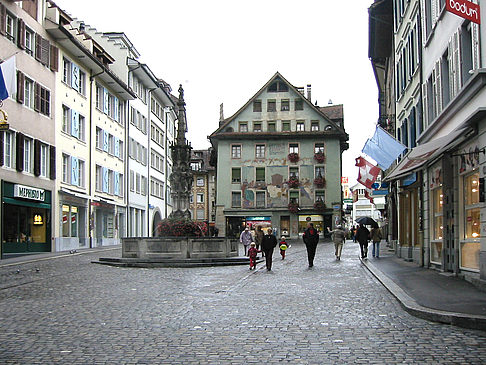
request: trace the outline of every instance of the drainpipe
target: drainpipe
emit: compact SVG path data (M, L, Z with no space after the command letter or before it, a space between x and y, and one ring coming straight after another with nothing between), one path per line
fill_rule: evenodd
M147 236L152 238L154 231L154 227L150 230L150 182L151 173L150 175L151 159L151 146L150 148L151 140L151 100L153 91L157 90L157 88L153 88L148 90L149 96L147 104L148 119L147 138L147 191L146 189L147 195Z
M93 111L93 84L95 77L96 77L104 73L105 71L103 68L102 71L96 74L91 74L89 79L90 81L90 89L89 112L89 131L90 135L89 142L89 165L88 174L89 188L88 211L88 218L89 222L88 226L89 242L89 247L93 248L93 239L92 228L94 231L95 224L94 217L92 218L93 211L92 210L92 196L93 192L92 183L92 148L93 142L92 144Z

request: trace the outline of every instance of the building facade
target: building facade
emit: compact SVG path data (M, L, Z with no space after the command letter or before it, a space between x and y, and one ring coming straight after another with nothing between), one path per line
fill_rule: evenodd
M406 43L405 33L400 33L400 28L411 30L417 24L420 43L418 53L422 108L417 108L416 118L409 117L408 131L397 125L396 136L410 148L384 176L395 187L398 218L397 255L422 265L462 276L474 282L483 282L486 278L486 240L483 233L484 220L480 217L484 214L484 173L482 166L486 162L483 153L486 141L484 137L485 118L483 106L485 98L483 65L486 60L484 50L484 32L478 23L485 20L479 18L479 12L471 11L468 20L448 11L448 2L441 0L427 0L418 2L408 1L393 1L395 42ZM408 93L408 86L416 84L411 74L404 88L397 87L395 91L401 93L396 99L397 114L402 109L400 105L417 106L413 91ZM396 81L402 80L401 69L394 69ZM416 119L415 135L411 122ZM478 1L472 1L472 7Z
M10 257L14 255L53 251L53 243L51 238L55 225L53 221L55 212L54 201L57 174L56 163L56 110L54 106L56 83L56 73L59 69L58 56L59 52L52 39L42 26L47 6L46 1L24 2L0 1L0 60L11 64L12 76L17 78L16 89L0 106L2 120L8 120L9 130L0 131L0 189L2 201L0 215L1 257Z
M257 93L232 116L220 122L220 127L209 137L217 155L216 188L216 211L215 224L220 234L236 238L246 224L253 229L258 225L272 228L276 234L297 237L302 233L309 219L323 232L327 226L332 227L341 222L342 199L341 194L341 156L347 145L348 136L344 129L342 105L320 108L311 103L310 84L305 98L303 88L296 88L277 72Z

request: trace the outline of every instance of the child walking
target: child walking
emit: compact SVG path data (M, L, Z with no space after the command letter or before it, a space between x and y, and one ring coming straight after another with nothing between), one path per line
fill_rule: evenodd
M248 250L248 254L250 259L250 270L255 269L256 269L257 254L261 251L256 248L256 244L255 242L251 242L250 247Z
M280 253L282 257L282 261L283 260L285 259L285 255L286 251L290 246L286 241L285 237L283 236L282 235L281 240L279 245L280 251Z

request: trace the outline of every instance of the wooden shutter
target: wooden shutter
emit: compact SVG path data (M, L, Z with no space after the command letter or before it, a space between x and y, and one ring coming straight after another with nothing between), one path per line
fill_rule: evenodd
M37 81L34 85L34 110L38 112L40 111L40 90L41 88L39 83L38 85Z
M34 142L34 175L36 176L40 176L40 172L41 154L41 143L39 140L35 139Z
M51 180L55 180L56 178L56 150L55 146L50 146L49 156L50 160L49 170L50 174L50 176L49 176Z
M0 2L0 33L1 35L5 35L6 33L6 7L2 4Z
M23 171L24 167L24 136L21 132L17 132L16 137L16 170L20 172Z
M25 76L21 71L17 71L17 94L16 96L17 102L22 103L24 102L24 94L25 80Z
M480 61L479 50L480 46L479 37L479 25L477 24L471 23L472 51L472 61L473 69L475 70L479 68L480 68Z
M37 61L41 61L42 51L42 37L38 34L36 32L35 37L35 57Z
M24 21L20 18L18 20L18 29L17 44L19 48L24 49L25 49L25 25Z
M56 46L52 45L50 47L50 67L51 71L57 72L59 67L59 50Z
M49 66L50 56L49 57L50 49L50 43L47 39L41 38L41 63L47 66Z
M4 143L4 136L6 132L0 132L0 166L3 166L4 164L4 148L5 150Z

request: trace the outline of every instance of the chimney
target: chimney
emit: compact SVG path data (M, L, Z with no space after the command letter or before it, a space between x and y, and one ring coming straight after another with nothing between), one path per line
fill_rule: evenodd
M223 124L224 120L223 104L222 102L220 105L220 113L219 126L221 126Z
M305 96L305 92L304 89L306 88L302 87L297 87L298 92L303 96Z
M311 100L311 84L307 84L307 98L310 102Z

